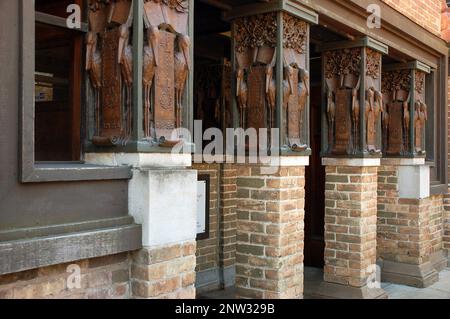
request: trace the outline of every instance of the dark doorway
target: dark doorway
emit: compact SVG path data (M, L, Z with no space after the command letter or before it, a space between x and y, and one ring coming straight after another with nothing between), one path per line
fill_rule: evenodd
M321 59L320 55L314 53L314 45L312 45L311 66L310 125L310 131L312 155L310 158L310 164L306 169L306 177L305 218L305 246L304 250L305 260L305 266L320 267L324 267L324 250L325 246L324 239L324 220L325 168L322 166L320 153L321 147L321 102L322 90L321 85L322 81L321 76Z

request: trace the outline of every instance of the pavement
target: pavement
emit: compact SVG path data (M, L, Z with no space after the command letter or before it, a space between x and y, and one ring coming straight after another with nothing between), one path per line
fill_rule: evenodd
M386 292L390 299L450 299L450 268L445 268L439 275L439 281L427 288L417 288L389 283L382 283L381 286ZM321 280L323 276L321 269L305 267L305 293ZM234 288L228 288L230 289L205 293L199 296L198 299L235 299L235 294L236 292ZM305 300L309 297L305 296Z
M440 272L439 277L439 281L432 285L426 288L417 288L406 286L394 284L386 283L382 283L382 287L387 293L390 299L450 299L450 267Z

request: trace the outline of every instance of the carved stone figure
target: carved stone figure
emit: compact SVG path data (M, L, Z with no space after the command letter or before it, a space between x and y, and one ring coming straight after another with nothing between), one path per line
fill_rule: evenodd
M90 31L87 36L86 63L86 69L89 73L90 79L91 84L94 90L95 100L95 135L98 136L100 135L100 92L102 85L102 63L101 54L98 48L98 35Z
M146 35L148 44L144 49L144 68L143 72L145 109L144 114L144 124L145 134L149 141L159 141L159 145L163 147L171 147L179 142L178 138L173 139L172 134L175 128L180 128L183 124L183 113L185 89L191 68L190 46L191 42L187 32L189 5L188 0L144 0L144 20L147 31Z
M268 65L266 68L266 91L268 107L269 121L268 119L269 124L269 128L274 128L275 126L276 103L276 82L273 76L274 69L272 65Z
M428 116L427 115L427 108L426 104L419 100L415 104L415 115L414 122L415 128L414 126L415 132L415 151L420 155L424 155L425 151L423 145L423 137L425 125Z
M302 151L306 149L307 145L301 141L303 135L305 115L305 111L308 100L310 94L309 85L309 72L303 69L300 69L299 74L299 82L297 87L298 93L298 112L299 122L297 123L298 127L299 143L291 146L293 150L298 151Z
M354 149L357 149L359 144L359 132L360 110L359 94L360 86L360 77L356 86L356 87L352 89L352 113L353 133L353 137Z
M410 95L408 95L408 99L402 103L403 116L403 120L404 140L404 149L407 150L409 149L409 140L410 132L409 134L410 125L410 121L411 117L410 116Z
M118 56L118 61L121 67L122 79L125 85L126 89L126 120L125 131L122 135L122 144L126 145L131 135L132 131L132 99L133 77L133 64L132 47L129 43L129 39L130 35L128 26L125 24L120 27L119 51Z
M144 60L143 65L143 77L144 99L144 126L145 136L150 138L154 138L154 122L153 120L154 112L152 109L151 97L151 93L154 79L157 65L158 65L158 48L157 46L159 34L159 29L155 28L149 28L147 31L147 44L144 48L144 52L143 56Z
M89 24L90 32L87 37L86 67L90 77L90 83L94 91L95 125L95 132L92 142L99 146L112 146L120 144L126 144L131 134L132 126L132 105L131 101L132 79L132 52L129 40L130 29L132 22L131 0L89 0ZM126 88L126 98L123 98L122 87Z
M334 100L334 93L327 85L327 112L328 128L328 132L329 150L330 152L333 141L335 126L335 122L336 106Z
M376 145L376 113L380 113L376 109L375 96L376 90L372 87L367 90L366 97L365 111L366 131L366 138L367 148L370 153L374 153L378 152Z
M190 66L190 44L191 46L190 38L186 35L178 35L178 49L175 54L175 89L176 111L176 125L178 128L182 126L182 101L185 90L186 84L191 67Z
M248 87L245 78L245 73L244 69L240 68L239 68L237 72L237 99L238 105L240 112L240 124L242 128L246 128L246 114L248 98Z

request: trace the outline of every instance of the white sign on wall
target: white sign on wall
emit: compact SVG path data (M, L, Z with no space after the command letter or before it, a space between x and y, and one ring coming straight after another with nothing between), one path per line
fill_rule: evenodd
M207 199L207 181L203 180L199 180L197 184L197 234L203 234L207 232L206 217L206 211L207 207L206 203Z

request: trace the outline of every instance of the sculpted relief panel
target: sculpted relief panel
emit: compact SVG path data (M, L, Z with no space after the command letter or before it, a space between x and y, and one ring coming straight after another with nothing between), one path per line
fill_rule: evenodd
M132 24L131 0L117 0L113 1L103 0L90 0L89 5L89 15L90 31L87 36L86 65L90 80L90 84L94 92L95 126L95 133L93 139L93 143L100 146L110 146L127 143L130 137L132 128L132 107L131 103L132 75L132 48L130 42L130 31Z
M145 0L144 7L144 17L146 30L145 35L143 82L144 88L144 129L145 135L149 142L158 144L164 147L171 147L180 141L171 138L173 129L183 127L183 114L186 103L185 98L185 90L191 68L191 59L190 55L191 43L188 33L188 24L189 4L187 0Z
M381 53L366 47L355 47L328 51L324 52L324 67L327 103L326 108L326 115L328 131L328 146L327 153L337 155L355 155L361 153L367 153L373 155L381 154L381 143L379 139L380 134L379 129L381 113L383 112L383 97L381 91L381 65L382 57ZM361 92L362 85L364 85L365 91ZM365 55L365 64L361 63ZM363 122L365 127L360 127Z
M420 156L425 155L425 124L428 116L427 107L425 100L425 73L419 70L407 69L400 69L383 72L383 85L384 101L386 105L386 109L383 115L383 140L385 147L385 153L390 156L401 155L401 156L415 154ZM411 127L414 134L414 140L411 140Z
M277 92L276 61L277 32L278 28L276 13L270 13L241 18L234 21L236 68L236 98L240 116L240 126L244 128L275 128L279 126L276 120L277 108L277 94L282 94L284 103L281 107L282 125L281 131L283 144L293 151L303 151L307 149L307 134L306 112L309 94L309 74L307 68L307 47L309 32L309 25L305 22L287 14L283 14L283 37L282 41L283 49L283 77L282 82L283 92Z
M162 146L172 146L179 141L170 139L173 129L181 127L183 123L184 106L186 105L185 92L190 70L190 39L188 35L188 0L144 0L144 21L145 25L143 59L143 92L144 135L150 143ZM86 64L90 77L90 84L95 94L95 135L92 143L101 146L127 145L133 130L133 110L132 99L133 77L133 49L130 38L133 23L132 0L90 0L89 24L90 30L87 40L87 59Z

